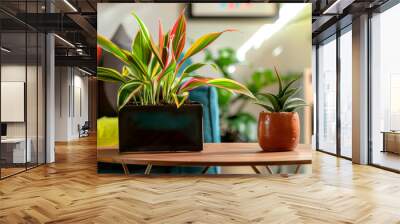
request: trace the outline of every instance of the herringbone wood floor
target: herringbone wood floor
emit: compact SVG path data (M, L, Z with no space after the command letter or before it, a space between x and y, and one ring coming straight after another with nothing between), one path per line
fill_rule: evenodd
M96 175L96 151L94 139L89 138L79 142L57 146L57 163L40 167L10 178L0 181L0 223L153 223L361 223L400 223L400 175L366 166L353 165L348 161L320 153L314 155L313 173L309 175L297 175L288 177L247 175L214 177L205 176L185 177L144 177L116 175Z

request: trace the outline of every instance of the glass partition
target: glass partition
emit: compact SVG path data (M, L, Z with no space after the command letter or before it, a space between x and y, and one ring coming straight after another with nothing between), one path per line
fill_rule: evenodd
M349 26L340 37L340 155L349 158L353 157L352 156L352 37L351 26Z
M379 14L373 15L371 22L372 35L371 40L371 100L371 123L370 128L372 145L371 154L371 162L376 165L400 171L400 102L398 97L400 94L400 68L399 57L400 47L399 42L400 38L400 34L396 28L400 19L400 5L397 5Z
M34 28L15 18L10 14L0 13L0 83L1 96L0 99L1 142L0 147L0 179L4 178L37 166L41 164L45 163L45 71L44 67L45 63L45 35ZM11 2L5 2L1 1L0 7L5 6L11 7L18 6L17 12L23 14L25 12L34 13L39 12L39 5L41 1L29 2L27 6L27 1L21 1L16 5Z
M37 67L38 59L38 47L37 49L38 41L38 34L34 32L27 32L27 52L28 54L26 67L27 75L26 95L27 127L27 141L28 143L27 150L30 151L30 159L27 164L27 168L33 167L37 165L38 151L38 141L37 137L38 127L38 89L38 65Z
M318 149L324 151L331 153L336 153L336 105L336 38L334 35L324 43L320 44L318 48L318 106L318 123L317 121L318 129Z
M27 143L26 106L25 104L27 84L26 86L27 70L26 62L27 58L26 37L26 32L1 33L2 58L1 59L1 116L2 130L3 128L1 143L1 162L2 160L1 172L2 178L26 170L26 163L31 161L31 154L30 141Z

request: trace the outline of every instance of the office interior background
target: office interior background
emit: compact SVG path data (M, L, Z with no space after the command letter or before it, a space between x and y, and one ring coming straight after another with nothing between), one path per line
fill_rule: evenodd
M68 141L78 139L81 127L88 123L93 134L96 129L96 106L97 82L95 77L96 69L96 53L97 1L19 1L3 0L1 4L1 109L2 136L1 153L1 179L6 177L45 163L55 162L55 142ZM310 128L302 131L303 135L309 134L310 140L303 136L302 140L312 142L316 149L336 156L398 172L400 168L399 156L396 147L397 131L400 125L399 114L400 108L396 96L399 90L399 68L396 62L396 53L400 48L397 42L400 34L394 28L399 19L400 5L395 1L351 1L337 5L336 11L330 12L325 10L333 1L312 1L312 59L312 69L311 88L314 95L308 98L312 105L309 115L312 119L302 119ZM274 42L268 50L279 56L268 55L268 63L262 66L269 69L281 57L289 57L287 48ZM292 53L295 61L309 58L298 53ZM284 72L292 71L287 66L293 63L281 61ZM307 74L307 65L293 70ZM106 32L121 31L121 26L116 26ZM246 68L239 64L234 69L238 72ZM279 32L270 38L271 42L279 38ZM293 42L299 41L293 38Z
M396 0L312 0L268 1L268 12L276 15L269 18L217 17L199 18L191 11L195 3L180 2L166 5L167 0L136 1L128 0L0 0L0 115L1 131L0 158L0 223L94 223L136 222L142 223L399 223L400 217L400 150L400 106L397 97L400 91L399 40L400 2ZM283 158L284 165L276 165L275 153L259 153L255 126L258 114L262 109L245 101L239 104L229 102L217 105L221 113L219 125L221 142L253 142L238 145L254 146L253 159L264 157L273 164L235 167L230 170L200 170L199 174L190 173L158 175L155 170L147 173L148 163L144 172L130 172L121 160L115 164L120 170L113 173L98 172L99 130L109 131L111 125L107 123L100 129L97 121L105 117L116 117L114 96L117 86L99 81L96 76L97 65L119 66L106 52L99 50L96 41L96 34L101 33L127 49L137 27L132 17L122 15L135 8L155 35L158 16L162 18L165 28L170 26L181 9L186 7L189 41L208 31L215 31L226 28L238 28L237 32L226 33L209 47L209 51L192 58L197 62L228 61L221 71L248 86L261 86L262 91L276 91L277 87L273 69L274 64L285 77L301 77L296 85L304 89L299 95L309 106L299 111L301 122L300 142L312 145L298 145L307 148L303 161L308 164L292 170L283 168L289 160ZM216 2L214 6L236 9L259 3L244 1L239 3ZM221 72L204 67L201 71L201 75L222 76ZM222 151L230 148L231 143L217 144ZM303 11L292 12L292 5L298 4ZM230 160L223 152L214 154L224 160ZM203 15L211 12L212 6L202 11ZM235 114L242 104L246 104L240 114ZM279 153L293 155L300 150ZM115 3L130 3L128 8ZM228 99L221 91L219 99ZM134 160L136 155L125 154ZM114 151L120 156L115 146Z

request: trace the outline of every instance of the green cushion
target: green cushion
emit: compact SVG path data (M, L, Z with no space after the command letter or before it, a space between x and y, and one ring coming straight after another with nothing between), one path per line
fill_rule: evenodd
M118 138L118 118L116 117L103 117L97 120L97 145L101 147L114 147L119 145Z

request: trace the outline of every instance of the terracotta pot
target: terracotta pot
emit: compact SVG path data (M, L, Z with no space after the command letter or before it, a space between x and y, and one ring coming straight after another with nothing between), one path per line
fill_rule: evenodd
M296 112L261 112L259 116L258 127L258 140L259 144L264 151L272 152L281 151L287 151L294 150L297 146L299 142L300 128L299 117Z

